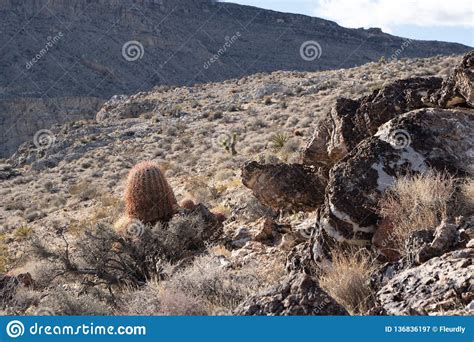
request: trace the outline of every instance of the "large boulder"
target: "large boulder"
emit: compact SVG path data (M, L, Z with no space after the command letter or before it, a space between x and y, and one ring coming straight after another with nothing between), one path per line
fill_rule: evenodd
M242 181L245 186L252 190L255 197L263 204L275 210L298 211L312 211L324 202L324 193L325 181L318 176L314 168L296 164L261 164L255 161L251 161L244 164L242 168Z
M455 110L430 108L412 111L393 119L380 127L375 135L363 141L342 160L333 167L330 171L324 206L320 213L318 224L334 240L360 244L369 244L379 218L377 214L378 203L385 190L393 184L398 176L410 173L422 172L432 168L458 175L472 174L474 162L474 110L464 109Z
M306 274L300 273L292 273L279 284L262 294L255 295L241 303L235 311L235 315L267 316L308 315L348 315L347 311L324 291L319 286L315 279Z
M379 126L403 113L413 110L433 106L430 97L441 87L442 79L431 77L429 78L412 78L404 80L398 80L369 95L356 100L341 98L337 100L335 106L321 122L314 133L303 153L303 164L312 165L328 169L345 156L364 139L371 136L378 130Z
M464 56L460 64L455 69L452 75L451 75L443 82L441 90L434 95L433 98L440 107L449 108L457 106L463 106L474 107L474 50Z
M474 284L473 279L474 269L473 262L474 248L466 248L448 253L431 259L422 265L408 269L397 274L383 286L377 294L377 299L387 314L394 315L467 315L467 306L474 298Z

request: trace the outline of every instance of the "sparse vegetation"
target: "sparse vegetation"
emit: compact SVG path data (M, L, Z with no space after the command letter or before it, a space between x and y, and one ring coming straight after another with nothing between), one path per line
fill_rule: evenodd
M409 236L415 231L423 229L435 229L442 219L447 217L450 209L450 203L454 194L455 184L455 179L447 174L428 171L423 174L409 175L398 178L395 183L386 193L380 204L380 212L382 216L390 222L393 227L394 231L392 235L401 253L404 254L404 250L405 243Z
M375 296L370 286L370 278L375 269L376 265L371 255L365 250L362 249L357 251L332 250L332 263L323 268L323 272L320 278L320 284L328 293L348 310L351 314L360 315L366 315L374 305Z
M15 231L15 236L20 239L24 239L29 237L32 235L33 231L34 230L30 227L26 225L25 225L18 227Z
M271 144L271 148L273 152L277 152L281 150L289 140L289 136L287 134L283 133L276 133L270 140Z

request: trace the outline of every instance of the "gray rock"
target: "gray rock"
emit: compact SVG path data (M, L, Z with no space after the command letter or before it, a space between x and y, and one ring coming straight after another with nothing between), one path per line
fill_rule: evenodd
M315 279L306 274L292 273L280 283L264 293L253 296L240 304L234 312L237 315L260 316L266 315L271 316L310 315L348 315L347 311L324 291L319 286Z
M280 209L290 211L311 211L324 202L324 181L316 174L314 169L297 164L260 164L255 161L251 161L244 164L242 168L242 181L245 186L251 189L256 198L263 204L271 208L276 210Z
M442 83L442 88L433 97L433 101L437 102L439 106L449 108L457 106L465 106L474 107L474 51L471 51L463 57L462 62L455 69L452 75Z
M474 252L473 248L469 248L451 252L431 259L422 265L403 271L393 277L377 294L378 300L388 315L437 315L468 314L466 307L474 298L473 278L474 270L473 262Z

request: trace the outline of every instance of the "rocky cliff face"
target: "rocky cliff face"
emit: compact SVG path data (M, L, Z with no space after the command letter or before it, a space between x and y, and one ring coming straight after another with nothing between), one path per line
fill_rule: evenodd
M100 98L90 97L61 97L59 98L21 98L4 100L0 100L0 130L2 134L0 138L1 151L0 156L12 154L18 147L22 143L32 138L33 135L40 130L53 125L73 121L85 119L93 119L97 111L104 101Z
M116 94L130 94L149 89L157 85L183 85L228 79L250 74L280 70L317 70L350 67L377 60L381 57L422 57L466 52L467 47L458 44L422 41L411 41L386 34L376 29L345 29L330 21L298 15L286 14L245 6L206 0L102 0L98 1L32 0L23 1L0 0L0 99L24 99L25 105L34 109L36 101L28 98L51 99L51 103L60 103L63 97L99 98L107 99ZM8 140L9 144L2 144L0 156L7 156L18 143L32 137L35 129L48 127L50 120L35 121L43 113L34 111L32 116L9 106L0 112L0 119L7 124L13 120L9 116L20 118L31 129L2 126L3 141ZM45 116L57 117L60 122L70 119L69 111L59 111L58 115L48 111ZM89 113L96 109L97 103L91 100L91 106L81 107L80 112ZM19 131L18 139L13 139L9 132ZM90 100L80 100L84 105Z

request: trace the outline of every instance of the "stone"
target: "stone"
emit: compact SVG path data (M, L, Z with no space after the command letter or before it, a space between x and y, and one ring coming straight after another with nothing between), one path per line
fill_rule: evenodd
M471 152L474 148L474 111L467 109L450 110L429 108L412 111L399 116L381 126L375 135L364 140L342 160L331 169L323 207L318 224L333 238L340 242L345 241L356 244L369 245L378 223L378 203L386 189L394 183L397 176L422 172L430 168L458 175L468 175L474 163L474 156Z
M297 164L261 164L255 161L245 162L242 168L242 182L247 188L251 189L254 195L262 204L276 210L295 211L312 211L324 201L324 181L318 176L313 168Z
M314 165L329 169L358 145L362 140L375 134L381 125L398 116L411 110L433 106L429 101L429 96L439 89L442 81L440 78L431 77L429 78L412 78L404 80L398 80L369 95L356 100L341 98L337 99L335 106L322 121L316 129L311 139L303 152L303 163L307 165Z
M474 297L473 275L474 271L473 261L474 251L471 247L447 253L439 257L434 257L422 265L405 270L397 274L383 286L377 294L377 299L388 315L468 315L466 307Z
M228 244L231 249L236 249L244 247L244 246L247 242L251 241L252 237L248 228L246 227L240 227L235 233L231 240Z
M0 180L5 180L19 176L21 173L17 170L12 168L12 166L8 164L0 164Z
M234 314L238 315L257 316L279 316L302 315L348 315L347 311L324 291L320 287L317 281L309 275L300 273L293 273L288 276L279 284L275 286L263 293L255 295L246 300L235 309Z
M372 238L372 244L379 253L385 257L390 261L398 260L401 256L399 252L396 247L393 232L394 228L393 224L387 219L381 219L377 224L377 228Z
M474 51L469 51L463 58L460 64L455 69L453 73L444 81L440 90L432 96L434 102L435 100L439 106L445 108L450 108L458 106L467 106L473 108L474 106Z
M310 241L305 241L307 242L296 245L290 252L287 257L286 262L285 268L288 273L295 272L302 272L310 275L312 269L314 268L314 262L312 257L310 245Z
M458 225L452 223L448 223L445 219L436 229L434 235L433 241L428 245L424 245L418 253L416 259L419 264L420 264L436 256L439 256L449 250L454 246L457 241L458 233Z

